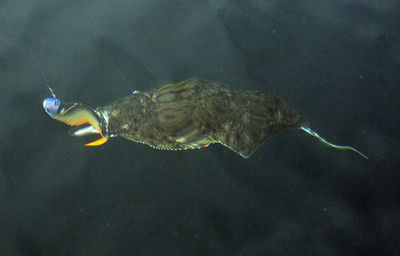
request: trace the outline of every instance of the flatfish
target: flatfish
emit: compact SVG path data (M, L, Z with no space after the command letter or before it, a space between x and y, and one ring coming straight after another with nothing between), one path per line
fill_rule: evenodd
M160 87L144 92L135 92L128 96L119 99L107 105L93 108L79 103L64 103L56 97L48 98L43 101L43 106L45 110L52 118L75 127L71 130L70 134L76 136L83 136L94 133L100 135L99 139L85 146L97 146L106 142L109 138L118 137L145 144L156 149L169 150L180 150L202 148L214 143L219 143L232 150L245 158L251 156L263 143L267 138L281 131L292 128L298 128L317 138L325 144L338 149L346 149L354 151L366 158L360 151L348 146L339 146L326 141L310 128L304 118L300 115L281 98L271 93L236 89L218 82L199 79L194 77L180 82L170 82Z

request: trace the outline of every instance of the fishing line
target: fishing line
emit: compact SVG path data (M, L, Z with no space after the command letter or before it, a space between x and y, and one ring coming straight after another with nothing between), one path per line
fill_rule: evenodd
M45 85L48 89L50 93L53 98L57 98L52 88L49 86L47 77L43 69L40 65L32 50L32 49L29 48L29 46L25 45L23 41L22 42L22 46L25 47L30 54L33 64L40 70L40 74L45 83ZM12 32L14 35L17 40L18 38L18 34L14 28L14 27L10 21L9 20L7 15L4 15L4 17L7 23L10 27Z

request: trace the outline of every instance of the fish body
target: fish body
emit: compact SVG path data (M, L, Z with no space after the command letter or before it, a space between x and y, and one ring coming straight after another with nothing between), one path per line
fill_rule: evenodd
M97 108L96 110L109 118L102 123L108 123L103 128L103 134L110 137L115 136L146 144L157 149L174 150L200 148L205 147L212 143L220 143L246 158L250 156L267 138L279 131L290 128L299 128L304 119L299 115L280 98L274 95L255 91L246 91L234 89L217 82L192 78L179 83L169 83L158 89L154 89L147 92L139 92L120 99L106 106Z

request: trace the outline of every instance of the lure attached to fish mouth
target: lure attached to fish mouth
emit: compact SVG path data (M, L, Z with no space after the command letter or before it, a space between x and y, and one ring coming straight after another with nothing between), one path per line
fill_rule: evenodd
M91 134L98 134L102 137L97 140L84 145L87 146L96 146L104 144L107 140L107 137L104 136L102 131L101 114L96 112L97 111L87 106L83 105L79 103L67 103L63 104L58 98L46 98L43 102L43 107L48 115L57 120L65 123L72 126L78 126L77 128L73 128L70 132L71 135L76 136L83 136ZM86 125L82 127L82 125Z
M255 91L247 91L235 89L217 82L193 78L189 79L178 83L168 83L157 89L153 89L146 92L136 92L131 95L117 100L109 105L94 108L78 103L62 103L53 93L53 98L46 98L43 102L43 106L47 114L57 120L76 127L69 133L74 136L84 136L90 134L99 134L102 138L84 145L89 146L96 146L104 144L111 137L121 137L136 142L145 144L157 149L170 150L181 150L207 147L211 143L221 143L246 159L269 137L280 131L291 128L298 128L317 138L323 143L336 149L351 150L366 158L364 154L349 146L339 146L328 142L307 126L304 118L298 114L279 97L272 94Z

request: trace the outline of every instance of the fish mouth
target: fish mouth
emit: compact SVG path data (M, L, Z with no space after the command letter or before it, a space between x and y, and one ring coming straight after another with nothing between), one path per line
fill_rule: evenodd
M60 115L55 117L56 119L63 122L73 126L69 131L70 136L77 136L77 137L90 135L97 134L101 136L101 138L89 143L85 144L85 146L98 146L103 144L108 141L108 136L103 134L103 125L105 120L103 115L98 111L87 106L78 103L74 103L72 106L62 111Z

